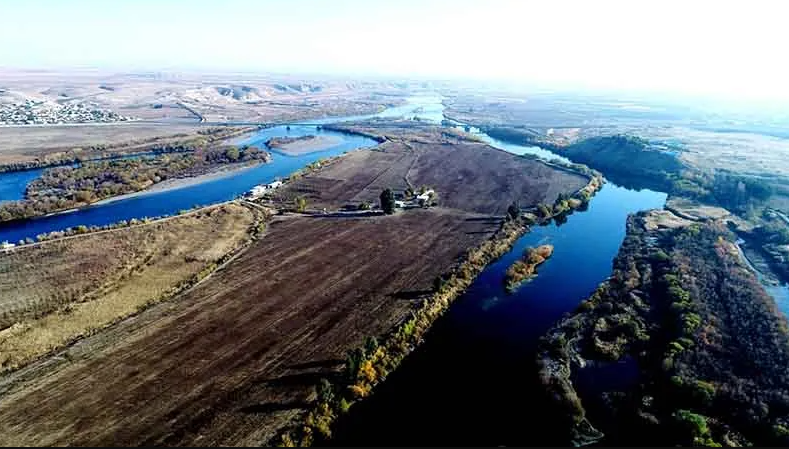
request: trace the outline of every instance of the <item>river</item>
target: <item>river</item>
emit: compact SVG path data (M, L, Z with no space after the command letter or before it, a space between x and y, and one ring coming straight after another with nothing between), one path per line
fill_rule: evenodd
M267 140L273 137L315 135L335 136L339 143L314 152L297 156L291 156L269 149L273 156L272 161L222 178L167 190L145 193L129 198L90 206L67 212L34 219L0 224L0 241L16 242L26 238L35 238L39 234L62 230L80 225L101 226L134 218L152 217L175 214L181 210L218 203L236 198L256 185L273 181L278 178L283 178L319 159L333 156L364 147L372 147L378 144L370 138L319 129L314 126L291 124L262 129L250 137L238 143L254 145L264 148ZM335 117L310 120L310 124L324 124L381 117L417 116L422 119L439 123L442 116L441 98L433 95L423 95L409 98L405 104L387 109L380 113L347 117ZM0 174L0 201L17 200L23 198L26 185L41 174L43 169L32 170Z
M634 191L609 183L592 200L587 210L570 215L565 222L536 227L517 241L513 249L485 270L428 333L424 343L366 400L353 407L350 413L338 422L334 443L342 445L441 445L560 444L552 427L556 416L536 377L535 350L540 336L565 314L570 312L610 275L614 258L624 237L627 214L664 206L666 194L647 190ZM60 215L0 226L0 240L12 241L81 224L102 225L126 219L175 213L182 209L229 200L258 184L284 177L314 160L375 144L367 138L316 130L314 126L295 125L263 129L243 143L260 145L271 137L322 133L335 135L343 140L338 145L310 154L292 157L275 152L272 162L223 179L163 192L157 192ZM509 295L503 288L504 271L529 246L550 243L556 248L552 257L538 269L539 276ZM379 117L412 116L440 123L443 109L440 97L426 96L375 115ZM489 144L516 154L529 153L551 158L558 156L542 149L505 143L480 134ZM320 119L309 123L333 123L350 118Z
M565 223L536 227L519 239L511 251L485 269L469 288L427 334L425 340L377 390L372 397L353 407L349 415L338 422L334 443L341 446L414 445L484 445L563 444L554 430L555 415L549 413L551 405L538 381L534 364L538 339L563 315L574 310L611 273L613 260L624 238L627 215L641 210L664 207L666 194L646 190L633 191L608 183L592 200L587 211L571 214ZM520 257L526 247L551 243L555 249L552 257L538 268L538 276L511 294L505 292L503 280L507 267Z

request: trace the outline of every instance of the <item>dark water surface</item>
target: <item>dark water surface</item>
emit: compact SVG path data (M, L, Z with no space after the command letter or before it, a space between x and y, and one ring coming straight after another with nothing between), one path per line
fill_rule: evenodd
M372 397L354 406L349 414L338 423L333 445L470 445L565 444L555 432L555 418L536 378L535 351L538 340L563 314L570 312L611 274L613 260L624 238L627 214L664 206L666 194L644 190L638 192L608 184L592 199L588 211L572 213L565 224L536 227L518 240L511 251L485 269L470 287L428 333L423 344L380 386ZM554 245L553 257L538 267L538 276L511 294L505 292L503 280L507 267L521 256L525 248L546 243Z

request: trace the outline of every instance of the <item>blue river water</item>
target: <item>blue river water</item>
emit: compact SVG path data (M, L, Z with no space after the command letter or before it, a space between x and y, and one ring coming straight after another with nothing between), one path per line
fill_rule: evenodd
M535 227L517 241L512 250L486 268L427 334L424 341L369 399L358 404L338 424L332 443L340 446L393 445L516 445L525 441L547 445L564 444L556 436L555 415L545 412L551 405L536 377L535 353L540 337L564 315L572 311L611 274L613 260L624 238L627 215L638 211L663 207L667 194L647 190L633 191L608 183L591 201L588 210L570 215L565 223ZM510 294L503 286L506 269L522 255L525 248L546 243L554 245L553 256L538 268L538 276ZM622 369L616 369L610 375L627 375Z
M40 176L44 169L32 169L30 170L19 171L0 174L0 202L23 199L27 185L32 181Z
M333 156L363 147L370 147L378 144L373 140L365 137L332 132L305 126L291 126L289 132L284 125L262 130L245 142L262 146L269 138L289 135L294 136L310 134L335 136L341 140L338 144L312 153L296 156L289 156L274 152L272 162L241 171L234 175L172 190L160 191L36 219L0 224L0 241L16 242L27 237L34 238L39 234L60 230L81 225L103 225L129 219L173 214L192 207L212 204L233 199L258 184L270 182L279 177L285 177L308 164L322 158ZM40 173L40 169L0 175L0 200L19 199L24 192L24 186Z
M259 184L286 177L292 173L319 159L333 156L364 147L371 147L377 144L374 140L361 136L351 135L318 129L314 126L292 124L263 129L241 143L265 147L264 143L272 137L314 135L326 135L338 138L339 143L312 153L296 156L290 156L274 151L272 162L239 172L233 175L175 189L149 193L35 219L0 224L0 241L16 242L26 238L35 238L39 234L62 230L80 225L100 226L134 218L152 217L173 214L185 209L212 204L233 199ZM440 97L424 95L410 98L406 104L388 109L376 114L309 120L315 124L324 124L378 117L416 117L438 123L443 110ZM27 184L41 174L41 169L0 174L0 201L17 200L22 198Z
M333 443L341 445L476 445L532 443L537 444L562 444L555 440L551 413L544 413L551 404L535 376L534 353L541 336L562 316L574 310L611 273L612 262L624 238L627 215L638 211L663 207L667 194L646 190L634 191L608 182L592 200L587 210L573 213L565 222L536 227L517 240L512 250L486 268L429 332L425 340L369 399L358 404L338 424ZM315 134L333 135L341 139L339 144L314 153L293 157L273 152L273 161L228 177L170 191L156 192L58 215L0 226L0 240L14 241L46 232L81 225L101 225L127 219L172 214L182 209L229 200L257 185L285 176L316 160L375 144L374 140L317 129L313 126L293 124L264 129L242 143L261 145L270 137ZM546 243L554 245L554 255L538 269L538 276L510 294L504 288L504 272L528 247ZM440 96L424 96L374 115L312 120L308 123L321 124L374 117L415 117L437 123L444 117ZM535 154L549 159L561 157L539 148L505 143L478 133L487 143L515 154ZM27 173L16 178L0 177L0 200L17 199L20 185L30 181Z

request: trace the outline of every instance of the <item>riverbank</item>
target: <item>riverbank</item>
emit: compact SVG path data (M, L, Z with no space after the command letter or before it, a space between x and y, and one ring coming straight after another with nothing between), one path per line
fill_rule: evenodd
M252 164L256 162L270 162L271 155L254 147L248 146L240 148L230 146L226 147L216 147L178 155L159 155L148 157L84 163L76 167L45 170L41 176L33 180L26 186L24 199L3 203L0 207L0 221L21 220L50 215L54 212L81 208L105 199L142 191L169 179L184 179L214 172L226 167L237 167L241 164Z
M103 128L116 130L110 134L89 132L80 138L95 140L65 146L57 137L64 132L60 126L46 126L41 129L47 132L45 139L36 139L34 134L24 132L10 137L11 141L31 139L28 145L16 151L4 150L0 143L0 174L29 170L55 167L94 161L117 159L146 154L162 154L192 152L197 149L212 145L229 144L233 141L245 138L260 128L256 126L194 126L182 127L175 125L146 125L141 132L136 124L107 124ZM152 130L158 131L150 138ZM22 145L18 143L7 143L11 145ZM77 127L76 131L83 132ZM93 128L97 125L89 125Z
M316 135L308 135L293 138L285 137L277 137L270 139L266 142L267 147L290 156L306 154L321 150L338 144L342 140L335 136Z
M514 197L527 207L540 202L553 203L561 193L568 194L588 183L588 179L464 140L447 140L438 128L420 136L436 135L437 141L402 141L389 143L387 149L352 152L283 186L283 191L326 193L324 200L339 209L350 198L363 198L367 192L378 197L382 187L406 177L414 183L428 183L440 194L439 207L417 208L387 216L282 215L267 227L266 236L200 286L85 339L80 347L102 347L100 351L78 352L78 358L43 375L26 378L0 405L0 429L19 429L8 437L51 444L106 443L140 445L147 441L165 445L191 444L249 445L271 440L309 414L321 377L339 385L338 374L355 366L344 356L374 336L400 335L375 346L393 348L383 363L398 363L399 351L408 350L429 323L414 317L438 315L443 297L462 290L468 270L488 264L484 254L470 247L502 252L490 238L498 229L502 237L517 240L513 226L525 226L517 220L503 226L501 216ZM465 171L472 166L498 174L460 183L452 173ZM317 162L319 155L275 159L299 168ZM139 370L119 376L119 365L133 357ZM374 370L377 381L386 376L378 364L359 359ZM507 192L497 197L479 198L479 191ZM237 179L268 168L264 165L229 179ZM38 397L40 391L58 391L49 398ZM369 176L383 184L356 182ZM419 154L405 165L401 156ZM371 372L362 366L362 383ZM355 389L364 396L366 382ZM78 415L82 426L69 425ZM91 383L80 382L90 372ZM155 397L156 407L145 406ZM345 177L333 176L344 169ZM328 179L332 187L319 184ZM200 411L190 407L200 402ZM103 206L125 206L126 202Z
M378 340L375 336L369 336L364 345L350 352L344 375L335 378L335 383L324 381L318 389L318 401L311 411L275 438L265 443L287 446L308 446L317 441L325 444L332 436L332 426L337 418L348 412L354 404L373 394L377 385L385 380L389 374L395 371L409 354L423 342L424 337L431 327L467 289L487 266L511 250L516 241L531 228L527 223L534 223L525 213L513 219L504 221L499 229L492 237L473 249L469 250L453 269L437 278L434 284L434 292L410 313L409 317ZM583 206L603 187L602 177L590 176L587 185L571 195L556 200L563 205L561 210L542 217L541 222L546 225L553 218L566 215ZM577 200L568 204L568 198ZM544 246L543 253L549 252Z
M153 185L145 190L117 196L98 201L87 207L97 206L156 193L176 190L208 182L222 179L234 176L248 170L255 169L258 165L268 163L266 162L253 163L235 167L222 167L217 170L212 172L190 177L168 179Z

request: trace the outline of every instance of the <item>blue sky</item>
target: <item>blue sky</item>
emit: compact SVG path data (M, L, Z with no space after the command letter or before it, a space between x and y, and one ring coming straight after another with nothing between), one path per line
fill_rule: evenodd
M744 97L789 99L789 70L784 45L789 39L785 22L789 8L779 1L685 1L563 0L534 2L523 0L277 0L180 1L176 0L0 0L0 67L59 67L88 66L121 69L203 69L237 71L279 71L429 77L463 77L527 82L559 87L620 88Z

